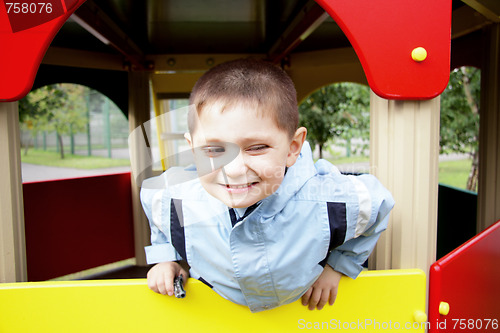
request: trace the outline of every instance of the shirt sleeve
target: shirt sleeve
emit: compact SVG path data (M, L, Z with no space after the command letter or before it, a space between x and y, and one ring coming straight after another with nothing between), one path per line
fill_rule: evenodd
M391 194L381 184L373 175L362 175L360 176L347 176L351 181L358 200L357 204L354 205L355 214L348 214L352 216L348 221L348 225L344 243L332 250L326 262L336 271L355 279L362 270L362 266L373 250L381 234L387 227L390 212L394 205L394 201Z
M172 245L170 237L170 201L165 187L157 185L162 182L161 176L153 178L145 180L142 187L140 196L142 205L145 213L149 221L151 232L151 246L145 247L146 257L148 264L153 264L161 262L182 260L182 258Z

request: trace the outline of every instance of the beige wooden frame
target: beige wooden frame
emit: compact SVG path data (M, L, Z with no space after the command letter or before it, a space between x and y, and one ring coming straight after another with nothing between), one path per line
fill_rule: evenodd
M370 104L371 110L370 159L371 171L392 193L396 203L391 214L389 228L382 236L370 261L370 269L420 268L426 272L435 260L436 253L438 177L439 139L440 98L424 101L399 101L382 99L372 92Z
M26 258L24 228L24 216L22 190L19 123L18 106L16 101L11 103L0 103L0 282L21 282L27 280Z

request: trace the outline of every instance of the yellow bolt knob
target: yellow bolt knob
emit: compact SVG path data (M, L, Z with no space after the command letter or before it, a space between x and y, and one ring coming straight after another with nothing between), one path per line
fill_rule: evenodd
M427 57L427 52L425 48L422 47L418 47L414 49L411 54L413 60L417 62L421 62L425 60Z
M419 323L423 323L427 321L427 317L426 313L420 310L418 310L414 312L414 321Z
M450 307L448 303L446 302L440 302L439 308L439 312L440 314L445 316L448 315L449 311L450 311Z

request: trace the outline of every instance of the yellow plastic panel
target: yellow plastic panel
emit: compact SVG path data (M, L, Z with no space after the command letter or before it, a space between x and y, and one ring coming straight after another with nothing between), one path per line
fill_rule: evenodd
M181 299L159 295L149 290L144 279L29 283L0 284L0 332L121 332L293 332L325 330L345 330L365 332L380 332L390 330L424 332L425 324L425 301L426 289L425 274L420 270L365 271L355 280L342 278L336 303L321 310L310 311L298 302L259 313L251 313L247 307L234 304L222 298L199 281L189 279L186 288L187 298ZM424 323L415 323L415 316Z

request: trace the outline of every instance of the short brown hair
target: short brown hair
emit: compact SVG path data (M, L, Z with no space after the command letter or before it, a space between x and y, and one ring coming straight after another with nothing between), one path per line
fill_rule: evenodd
M216 66L207 71L196 83L191 93L189 102L199 116L205 106L220 102L225 108L238 103L247 103L255 107L264 117L269 113L279 129L284 130L292 138L298 126L299 117L295 87L290 77L280 68L268 62L261 60L248 58L230 61ZM190 112L188 119L189 132L193 133L196 126L196 116Z

